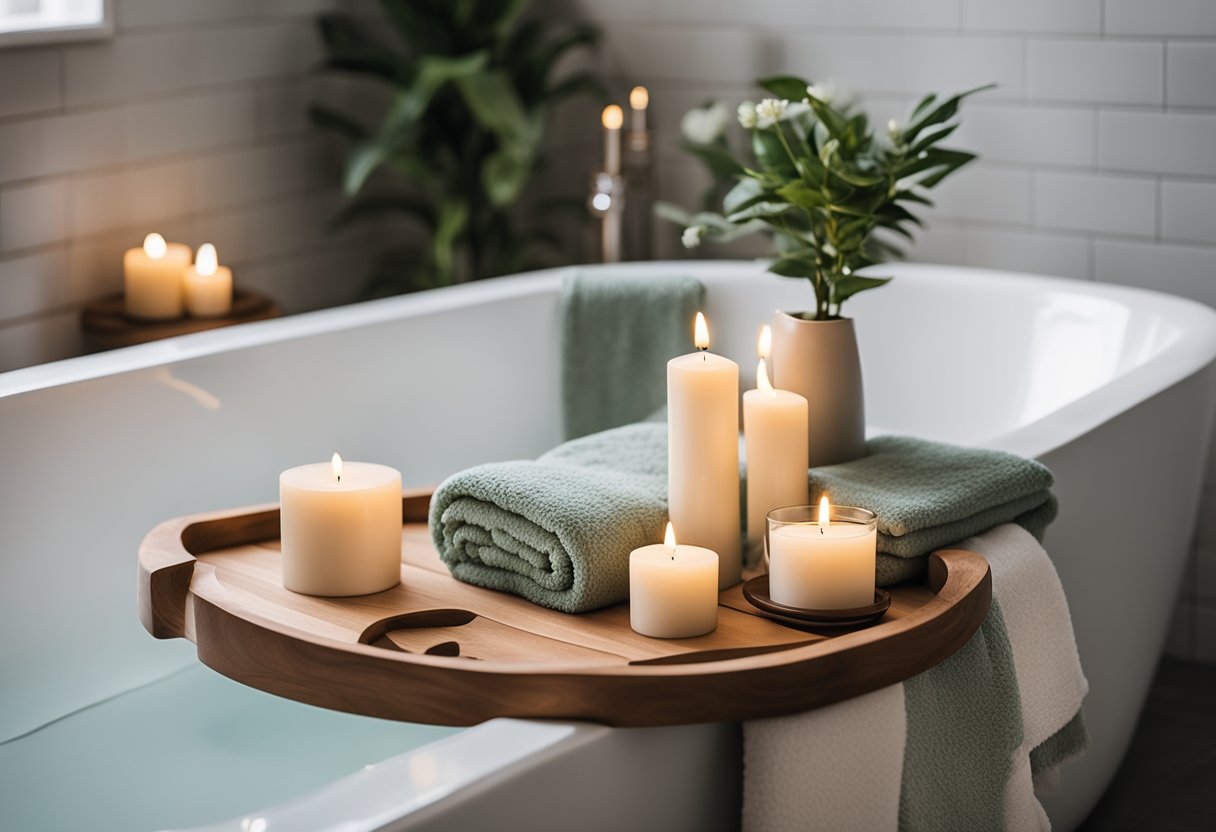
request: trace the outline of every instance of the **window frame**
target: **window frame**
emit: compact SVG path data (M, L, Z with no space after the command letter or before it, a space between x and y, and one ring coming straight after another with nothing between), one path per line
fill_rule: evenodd
M81 25L55 26L7 31L0 31L0 50L11 47L58 44L109 38L114 34L114 0L101 0L101 22Z

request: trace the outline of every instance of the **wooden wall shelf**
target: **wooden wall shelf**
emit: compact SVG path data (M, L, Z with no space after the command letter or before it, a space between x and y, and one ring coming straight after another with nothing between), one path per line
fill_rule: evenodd
M541 608L517 597L460 583L451 577L439 559L426 526L429 491L404 495L402 584L375 595L341 599L306 597L282 589L279 567L279 514L276 506L180 518L159 525L144 539L139 552L139 602L141 622L155 637L191 639L202 662L230 678L271 693L326 708L403 721L464 726L499 717L581 719L619 726L652 726L762 718L813 709L900 682L937 664L963 646L989 611L992 584L987 562L973 552L946 549L932 554L927 583L892 588L893 604L879 625L831 636L791 629L759 616L737 586L720 593L718 630L700 638L656 641L631 631L627 603L576 616Z
M140 321L126 315L124 297L121 293L105 297L88 304L81 312L81 326L90 343L100 349L114 349L222 327L279 317L283 313L271 298L254 291L238 287L234 289L232 312L227 316L211 318L184 317L163 321Z

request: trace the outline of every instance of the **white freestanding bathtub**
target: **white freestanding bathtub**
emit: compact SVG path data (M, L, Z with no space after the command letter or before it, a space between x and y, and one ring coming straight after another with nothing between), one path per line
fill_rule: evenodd
M738 737L730 725L648 730L504 721L437 737L404 725L386 749L382 730L359 723L326 729L323 714L298 715L258 742L225 746L215 736L253 731L276 719L275 700L233 704L219 732L192 685L229 684L196 667L189 644L151 640L136 621L133 574L136 547L144 532L166 517L275 499L279 470L333 453L399 466L408 485L427 485L476 462L536 455L560 441L558 293L562 272L548 271L212 332L0 374L0 744L0 819L51 817L65 790L63 770L93 767L116 783L132 778L116 755L80 719L108 724L111 703L146 695L155 700L123 716L135 727L164 707L177 725L205 721L152 763L217 796L211 817L186 812L157 824L181 826L223 819L224 765L195 765L198 760L261 758L262 769L292 768L281 758L329 743L370 764L399 750L402 756L317 790L333 774L316 772L245 796L226 829L320 828L344 818L348 829L452 828L490 818L498 828L569 828L573 806L595 804L578 816L590 828L650 827L728 829L737 823ZM1063 513L1046 540L1067 591L1091 692L1085 706L1094 743L1087 757L1064 768L1062 791L1044 801L1058 829L1075 827L1097 800L1126 748L1164 640L1193 527L1215 401L1216 313L1201 305L1160 294L1104 285L959 268L898 265L892 285L849 302L860 335L870 427L1036 456L1054 470ZM803 282L770 276L756 263L682 262L612 267L647 274L694 274L706 282L714 348L751 368L755 330L777 308L802 309L811 297ZM129 829L141 816L93 816ZM246 813L293 795L296 801L255 816ZM55 728L60 757L42 746ZM283 736L313 738L284 751ZM27 761L43 759L44 774L31 776ZM157 698L158 686L187 686Z

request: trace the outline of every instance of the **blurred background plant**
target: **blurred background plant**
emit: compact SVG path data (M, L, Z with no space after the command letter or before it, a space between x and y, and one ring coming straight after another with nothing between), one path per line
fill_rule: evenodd
M524 209L531 185L545 164L541 149L552 108L580 94L607 101L606 90L592 71L578 71L555 78L558 62L572 50L596 46L598 29L586 24L551 27L538 16L527 14L528 0L380 0L384 27L342 12L322 14L318 24L326 55L322 70L371 78L392 88L392 99L378 124L367 125L349 114L318 102L309 107L312 121L350 141L341 183L348 201L334 221L338 227L373 218L394 217L409 223L415 232L381 252L367 292L378 295L436 287L512 273L562 260L562 244L551 228L557 214L585 219L582 193L534 200ZM392 172L369 189L370 177L386 169Z
M702 210L694 214L671 204L656 205L657 214L685 226L682 238L685 247L694 248L706 239L726 242L751 233L764 232L773 238L777 252L769 271L810 281L816 301L813 320L838 319L842 303L855 294L885 284L891 278L856 274L861 269L902 254L890 234L913 240L912 227L923 223L908 207L934 205L924 193L977 157L972 153L937 146L958 128L957 114L962 100L987 86L941 99L933 93L922 98L905 123L889 122L884 136L874 133L865 114L830 86L816 86L800 78L784 76L759 80L758 84L774 97L740 104L736 117L750 137L750 153L735 153L726 139L724 109L716 103L688 112L683 125L684 147L706 163L715 182L705 194Z

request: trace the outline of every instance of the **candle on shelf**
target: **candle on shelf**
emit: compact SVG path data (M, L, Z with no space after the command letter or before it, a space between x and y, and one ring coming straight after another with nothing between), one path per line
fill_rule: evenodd
M738 426L739 376L737 364L724 357L708 353L709 335L704 315L696 314L694 343L699 351L669 360L667 373L669 514L684 540L718 553L720 590L738 583L742 577L738 461Z
M676 543L673 525L668 522L664 544L649 545L631 551L629 563L630 585L630 621L632 629L641 634L656 638L688 638L707 634L716 628L718 598L718 555L709 549Z
M771 329L766 325L761 328L758 343L757 389L746 391L743 396L743 414L747 472L747 536L749 553L762 548L768 512L780 507L803 505L808 501L808 470L806 464L808 440L808 401L802 396L794 392L773 389L768 376L766 363L771 347Z
M187 268L183 280L185 307L188 314L198 317L217 317L230 314L232 306L232 271L227 267L218 265L218 258L215 246L210 243L204 243L198 250L194 265Z
M336 452L329 463L310 464L287 469L280 476L282 578L285 588L302 594L336 597L368 594L392 588L400 581L402 517L402 481L400 472L388 466L342 460Z
M621 130L623 123L623 111L619 105L612 104L605 107L602 112L602 125L604 129L604 171L614 177L619 175L621 162Z
M646 150L649 143L647 120L647 112L649 101L649 94L647 88L639 85L631 89L629 96L630 111L629 146L631 151L638 152Z
M125 305L128 316L149 320L163 320L181 317L183 313L183 273L190 263L191 252L188 246L177 243L167 243L159 233L151 233L146 236L142 248L132 248L125 251L123 260Z
M786 507L770 512L768 520L769 592L773 601L787 606L818 610L849 609L866 606L874 603L876 548L876 519L873 513L860 508L831 507L825 494L820 500L817 517L812 517L813 508L809 506Z

